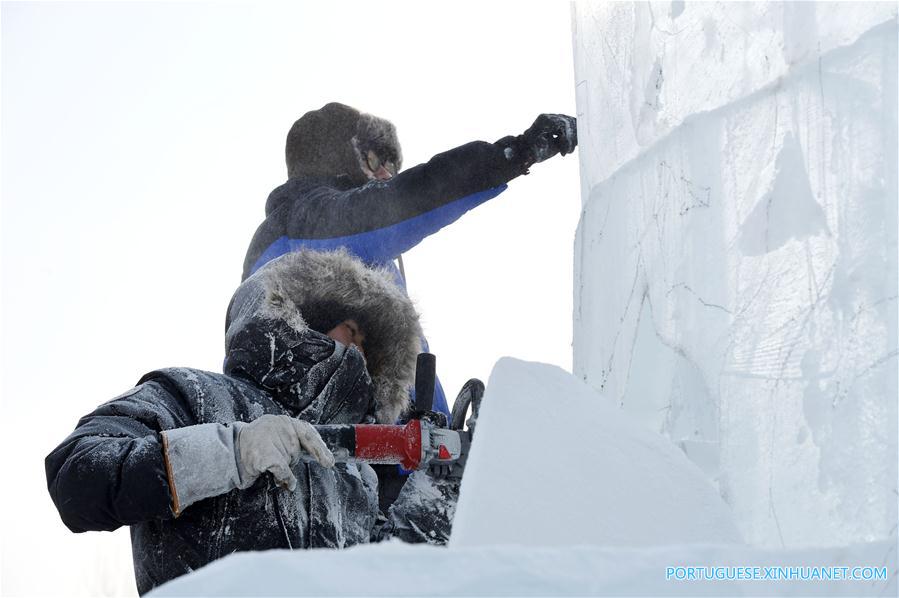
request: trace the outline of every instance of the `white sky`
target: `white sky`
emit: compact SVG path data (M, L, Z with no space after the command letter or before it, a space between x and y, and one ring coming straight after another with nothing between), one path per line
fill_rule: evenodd
M540 112L575 113L569 6L567 2L321 2L207 4L203 3L2 4L2 330L2 470L2 595L134 593L127 532L72 535L62 525L46 491L42 460L74 427L79 417L129 388L148 370L175 365L221 371L225 307L239 281L245 249L263 215L267 193L286 179L282 142L295 118L330 101L340 101L392 120L397 126L408 168L441 151L475 139L493 140L523 131ZM535 165L530 176L514 180L507 192L421 244L405 257L410 294L417 302L449 399L469 376L487 378L494 362L503 354L571 367L572 244L580 210L576 156Z

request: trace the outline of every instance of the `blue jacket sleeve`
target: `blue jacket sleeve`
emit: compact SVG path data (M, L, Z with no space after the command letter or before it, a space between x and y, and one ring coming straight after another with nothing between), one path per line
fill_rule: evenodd
M388 262L417 245L425 238L458 219L469 210L500 194L507 187L503 185L495 188L473 194L409 219L385 227L349 235L321 239L293 238L286 235L275 240L256 261L251 269L250 274L269 261L288 252L303 249L322 251L332 251L343 247L367 263L380 264Z

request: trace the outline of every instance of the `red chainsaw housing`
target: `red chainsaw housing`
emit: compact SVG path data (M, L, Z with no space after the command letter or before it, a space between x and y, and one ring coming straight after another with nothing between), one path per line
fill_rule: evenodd
M355 426L356 438L355 456L362 460L373 462L394 462L399 461L403 468L409 470L417 469L421 463L423 453L422 446L422 432L420 420L413 419L403 426L375 425L368 425L362 424Z

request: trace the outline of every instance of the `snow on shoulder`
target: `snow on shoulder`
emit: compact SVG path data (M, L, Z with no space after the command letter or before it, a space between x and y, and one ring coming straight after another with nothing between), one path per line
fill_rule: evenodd
M463 482L451 540L452 547L506 544L533 546L588 545L619 546L642 546L691 543L737 543L741 541L729 509L707 477L669 440L645 428L581 381L558 367L503 357L494 367L485 393Z

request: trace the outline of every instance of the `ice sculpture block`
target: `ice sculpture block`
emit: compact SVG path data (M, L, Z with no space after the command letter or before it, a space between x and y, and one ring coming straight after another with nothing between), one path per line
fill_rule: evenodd
M897 211L897 5L893 3L650 3L576 3L573 14L583 211L575 245L574 373L649 427L669 437L716 482L746 540L757 545L793 547L835 545L897 537Z

